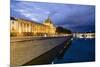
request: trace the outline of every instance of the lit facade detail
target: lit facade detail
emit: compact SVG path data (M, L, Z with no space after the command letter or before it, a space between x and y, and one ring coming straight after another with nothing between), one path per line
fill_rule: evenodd
M28 36L33 35L34 36L38 36L49 35L47 36L54 35L56 32L56 27L55 27L50 19L51 18L46 19L43 23L43 24L32 21L23 19L20 19L12 17L11 16L10 25L11 23L10 28L11 36Z

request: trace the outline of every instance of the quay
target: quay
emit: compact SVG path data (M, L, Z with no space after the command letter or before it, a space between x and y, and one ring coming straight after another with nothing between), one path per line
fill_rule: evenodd
M71 41L72 36L61 36L63 37L59 36L61 37L23 37L17 38L19 37L15 38L17 37L14 38L14 37L11 38L10 53L11 53L10 56L10 61L11 59L10 63L13 67L14 64L14 66L27 65L33 65L31 64L35 65L42 64L47 64L51 63L52 59L54 59L55 56L58 56L56 55L62 52L62 48L63 49L68 46L69 41ZM63 44L66 43L67 43L67 45Z

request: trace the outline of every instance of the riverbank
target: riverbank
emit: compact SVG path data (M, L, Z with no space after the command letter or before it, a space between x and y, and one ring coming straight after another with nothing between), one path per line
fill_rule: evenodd
M68 37L58 37L54 38L56 37L44 39L42 40L43 39L39 40L40 39L36 40L31 40L19 41L15 42L17 41L13 42L11 42L11 65L18 65L16 66L21 65L36 64L40 63L41 64L45 64L50 62L45 61L47 62L41 62L43 63L39 62L41 59L39 59L38 61L34 60L36 61L32 63L30 62L37 58L40 56L42 57L46 52L51 54L49 58L49 61L51 57L52 58L55 54L56 56L56 52L57 54L59 50L60 49L64 48L64 45L60 45L66 41L69 41L71 38L71 36L66 36ZM52 51L55 51L53 54L51 50L54 49L56 48L57 49ZM42 59L43 60L48 60L44 58L45 59Z

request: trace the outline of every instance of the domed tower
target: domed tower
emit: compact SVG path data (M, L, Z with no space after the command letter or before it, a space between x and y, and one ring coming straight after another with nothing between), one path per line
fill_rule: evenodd
M50 35L55 34L56 30L56 28L53 24L53 23L50 18L49 16L44 22L43 24L48 26L49 27L48 32L49 30L49 34L52 34Z
M52 26L53 24L49 16L44 22L43 24L45 25Z

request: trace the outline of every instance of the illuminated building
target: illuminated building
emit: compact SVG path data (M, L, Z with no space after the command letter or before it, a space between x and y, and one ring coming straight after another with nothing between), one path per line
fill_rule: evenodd
M24 19L20 19L12 17L11 18L10 22L11 22L10 28L11 36L40 36L49 35L47 36L54 35L55 34L56 28L52 23L53 22L49 19L51 18L46 19L43 23L43 24L35 22L35 21L26 20Z

